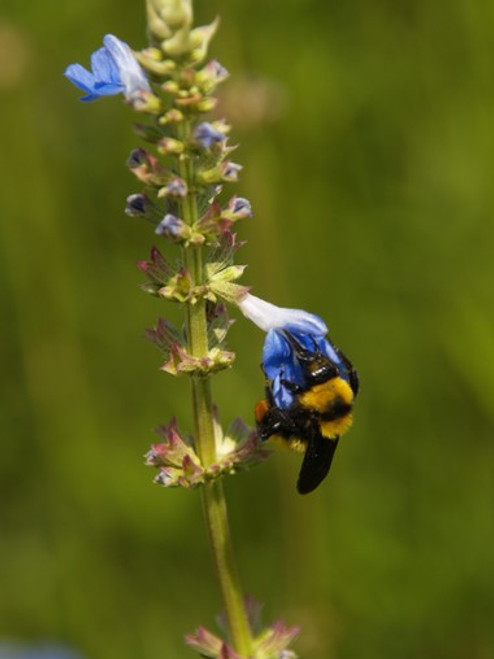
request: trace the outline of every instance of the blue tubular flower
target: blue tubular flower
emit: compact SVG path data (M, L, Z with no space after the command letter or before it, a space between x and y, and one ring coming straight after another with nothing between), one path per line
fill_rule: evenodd
M92 101L105 96L123 93L127 101L132 102L140 100L143 95L152 91L145 75L128 45L113 35L106 35L103 40L104 46L91 55L91 72L78 63L69 65L65 71L65 76L75 85L87 94L80 99L86 101Z
M294 401L294 394L282 384L282 379L301 386L305 386L303 372L292 345L286 337L283 331L288 331L302 347L311 352L318 351L330 359L340 370L341 377L348 380L348 372L339 355L329 341L325 338L328 332L328 328L322 319L315 315L301 310L282 308L276 306L248 293L239 303L239 307L244 315L267 333L263 349L263 367L267 378L272 381L272 390L276 406L286 410Z

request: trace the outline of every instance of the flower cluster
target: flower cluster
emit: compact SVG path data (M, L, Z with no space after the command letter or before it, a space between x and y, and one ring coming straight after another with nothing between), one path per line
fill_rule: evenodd
M253 646L255 659L296 659L297 655L287 648L300 631L297 626L289 627L281 620L276 621L270 626L263 629L261 623L261 612L262 606L252 598L247 598L246 605L250 626L254 633ZM201 656L210 659L248 659L241 656L229 645L220 638L203 627L199 627L194 633L186 635L186 643L197 650Z
M269 453L262 445L256 433L251 430L241 419L237 419L233 422L225 435L215 416L215 428L216 462L206 467L202 465L200 460L192 445L192 438L181 436L174 418L169 424L158 428L157 432L161 439L159 443L152 445L150 450L146 455L146 464L160 469L155 482L166 487L194 487L227 474L234 474L239 470L246 469L263 460Z

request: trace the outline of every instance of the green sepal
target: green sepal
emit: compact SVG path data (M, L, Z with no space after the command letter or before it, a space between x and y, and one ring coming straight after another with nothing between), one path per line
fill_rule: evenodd
M192 289L193 291L192 281L189 272L183 267L179 272L170 277L165 285L160 288L158 292L159 296L172 301L183 303L190 300Z

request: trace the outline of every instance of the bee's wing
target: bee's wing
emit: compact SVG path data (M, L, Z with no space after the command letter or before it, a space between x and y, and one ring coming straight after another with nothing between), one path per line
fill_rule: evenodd
M316 428L309 439L297 483L297 489L300 494L306 494L312 492L322 481L328 474L335 451L338 443L339 437L333 439L329 439L322 436Z

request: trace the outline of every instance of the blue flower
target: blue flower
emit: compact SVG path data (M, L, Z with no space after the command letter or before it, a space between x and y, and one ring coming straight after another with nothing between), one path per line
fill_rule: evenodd
M288 408L294 401L294 394L281 381L285 380L304 387L304 378L302 368L292 345L287 338L284 331L288 331L302 347L311 352L319 351L331 360L340 370L341 377L348 379L347 369L335 349L327 338L328 328L320 317L302 310L281 308L248 293L239 303L239 307L244 315L267 333L263 349L263 368L267 378L272 381L272 388L275 405L283 409Z
M222 142L226 139L226 135L218 130L209 122L203 122L196 126L194 133L194 138L203 148L210 148L214 144Z
M72 83L87 94L80 99L86 101L92 101L105 96L123 93L127 101L132 102L141 100L143 95L152 91L145 75L128 44L111 35L106 35L103 40L104 46L92 54L91 59L92 72L86 69L78 63L69 65L64 74Z

